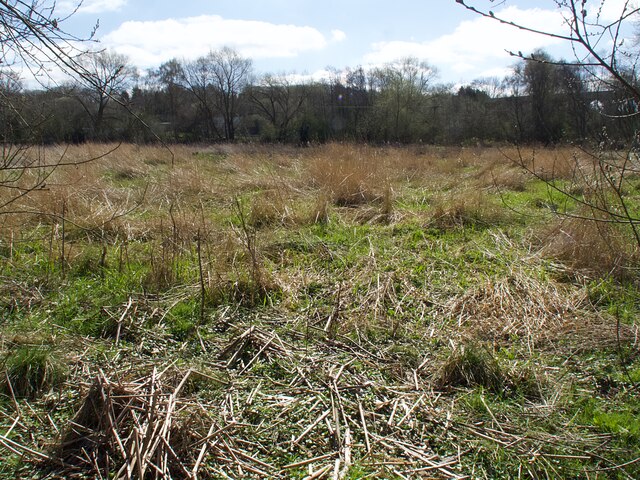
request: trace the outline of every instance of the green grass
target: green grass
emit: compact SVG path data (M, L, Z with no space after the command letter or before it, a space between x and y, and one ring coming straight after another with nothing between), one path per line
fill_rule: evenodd
M45 344L30 344L22 343L14 346L6 353L0 364L0 372L2 372L1 391L4 395L21 398L32 398L41 393L60 387L66 376L66 371L64 362L59 352L52 347Z
M0 376L0 434L8 431L14 419L20 417L9 438L36 451L52 452L100 373L121 389L147 388L154 379L170 393L190 369L192 373L179 395L171 438L191 469L210 428L233 450L260 461L248 464L282 478L302 478L325 467L332 476L336 458L345 459L346 428L351 436L351 464L344 469L345 478L403 478L428 465L418 454L455 473L476 478L633 478L640 475L638 462L612 469L633 460L640 449L638 390L640 357L633 333L640 310L638 283L621 277L595 275L544 252L538 236L555 222L557 210L577 208L537 180L500 189L477 179L482 166L439 163L416 170L410 182L391 168L366 187L373 193L393 184L391 212L377 200L345 206L328 203L322 223L309 218L329 187L309 181L305 153L284 153L271 165L263 153L256 156L200 152L179 158L175 168L149 168L150 198L136 211L124 218L120 232L100 239L68 226L64 257L59 223L26 222L13 242L0 243L0 367L14 388L13 396ZM252 477L250 470L239 471L231 453L212 444L202 463L201 478L220 478L218 467L244 478ZM0 445L0 478L44 475L42 469ZM139 179L118 168L106 168L101 177L113 195L140 188ZM287 465L319 457L308 465L282 470ZM95 475L90 464L80 462L82 474ZM447 477L435 467L421 474ZM122 424L122 439L129 436L126 420ZM100 473L114 476L112 464ZM283 204L270 204L272 197L285 199Z

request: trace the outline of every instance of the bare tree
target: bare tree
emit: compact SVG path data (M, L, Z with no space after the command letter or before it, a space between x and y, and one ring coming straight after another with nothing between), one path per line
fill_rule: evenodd
M410 138L408 129L415 124L416 115L424 104L426 99L426 94L431 83L437 77L437 70L425 62L413 57L409 57L388 64L384 67L377 69L373 72L380 94L379 102L385 112L384 116L392 119L392 130L393 140L400 141L405 137Z
M137 71L126 56L113 51L106 50L98 52L89 52L80 57L81 64L85 71L90 74L93 80L88 87L82 88L84 82L79 83L80 91L75 96L91 119L96 137L102 138L103 125L108 104L114 99L120 104L124 103L123 94L131 87L132 83L137 77Z
M0 70L0 120L2 123L0 133L0 139L5 143L15 138L15 129L23 122L18 96L22 89L22 83L20 77L16 72L9 70Z
M212 70L212 66L208 56L206 56L183 64L180 77L185 87L196 100L201 114L204 118L205 134L208 139L221 139L222 136L216 124L216 106L215 93L212 86L214 82L214 76Z
M170 120L174 141L177 141L179 137L178 132L178 125L179 99L184 89L183 84L184 72L182 63L176 59L172 59L158 66L158 69L150 71L149 77L154 84L165 91L168 98Z
M474 80L471 85L475 89L483 92L491 98L497 98L506 95L505 88L504 79L498 78L500 77L482 77Z
M294 83L285 75L276 75L268 74L263 76L257 84L248 88L248 96L250 101L257 109L260 115L267 119L275 131L277 141L286 141L292 121L299 113L306 99L307 89L306 85Z
M526 62L522 71L522 76L526 93L528 94L531 108L532 138L536 141L549 145L556 140L562 129L558 124L556 103L559 92L559 69L553 62L550 56L545 51L537 50L531 55L539 61Z
M184 65L183 78L185 85L197 100L202 112L206 119L207 132L208 136L215 136L230 141L235 140L235 125L240 99L240 93L248 86L251 73L252 63L250 59L242 57L233 49L226 47L217 51L212 51L208 54ZM220 117L221 129L217 117Z
M216 93L216 99L218 108L223 118L224 126L225 138L230 141L235 140L235 122L238 109L240 94L249 83L252 67L252 60L243 57L237 52L230 48L226 47L221 50L210 52L208 58L211 63L214 80L213 86Z

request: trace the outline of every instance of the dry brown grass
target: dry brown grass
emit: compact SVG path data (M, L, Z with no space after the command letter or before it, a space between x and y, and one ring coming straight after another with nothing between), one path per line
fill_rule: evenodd
M263 146L172 147L172 152L153 146L122 145L107 156L88 163L81 163L110 151L115 145L88 144L68 147L50 147L42 153L42 161L52 164L59 160L80 164L58 168L47 180L46 186L21 198L11 208L22 213L0 215L3 235L14 239L38 224L52 231L50 237L58 239L64 219L67 242L90 240L104 243L136 240L157 241L156 254L163 249L192 249L198 233L211 232L216 221L233 212L234 198L241 197L247 208L247 222L251 228L270 229L312 223L327 223L334 209L354 222L393 222L405 214L399 204L408 190L429 200L431 209L418 214L427 216L428 224L447 229L469 225L488 226L500 224L507 212L490 198L492 187L522 190L530 177L516 166L518 162L540 174L571 179L576 165L586 165L590 159L569 148L542 149L434 147L430 146L377 148L365 145L333 144L306 149L286 147L275 149ZM547 235L545 252L578 268L587 268L599 274L624 272L635 253L625 238L608 225L576 221L565 221ZM25 174L25 182L33 181L34 170Z
M575 180L579 166L589 162L589 156L582 151L566 147L552 148L521 147L504 147L500 148L488 148L465 151L462 162L467 166L476 167L476 172L474 177L481 187L496 187L500 189L507 189L515 191L523 191L527 182L532 178L531 172L544 181L556 180Z
M575 290L548 280L543 281L522 270L515 269L510 276L502 278L489 278L479 287L463 293L459 296L451 299L445 306L444 314L456 320L459 326L466 329L474 337L485 338L500 342L507 341L512 337L525 338L531 347L538 341L544 339L549 340L564 326L566 321L571 321L586 304L586 290Z
M552 180L557 179L570 180L574 178L576 174L576 167L585 161L585 156L578 150L569 147L549 148L521 148L509 147L500 150L500 152L507 162L523 167L543 180Z
M385 159L380 151L366 146L360 147L336 144L331 144L315 152L313 159L309 162L308 171L312 186L318 187L329 195L336 206L357 206L381 199L383 195L384 185L386 181L385 168Z
M326 224L329 220L329 213L330 199L326 193L322 193L317 196L315 201L312 206L308 215L308 219L309 223Z
M472 184L460 186L457 190L448 191L434 197L432 201L429 224L442 229L456 228L469 226L485 227L498 224L506 218L506 212L489 198L487 192L477 188Z
M460 173L466 168L481 165L485 160L477 151L460 147L422 146L414 148L395 148L389 150L390 162L392 175L396 178L415 179L424 180L434 176L447 176L455 172Z
M638 247L630 236L617 225L611 223L594 221L588 218L561 218L542 235L542 252L549 257L559 260L588 276L612 276L619 279L634 277L638 261Z
M284 198L281 191L275 189L273 190L266 190L259 192L252 197L250 210L248 218L248 223L255 228L259 228L277 225L290 225L294 223L294 218L292 209L289 203L288 199Z
M439 189L455 187L468 173L496 160L496 152L492 150L428 147L398 147L378 148L345 144L332 144L311 149L281 148L276 150L262 146L172 147L172 152L153 146L122 145L106 157L84 164L85 160L103 155L115 145L88 145L48 148L45 157L52 163L61 158L66 162L80 162L77 166L61 167L52 174L43 189L32 192L13 206L24 213L13 218L3 214L1 220L8 230L41 223L59 224L64 211L65 221L93 231L91 235L110 238L126 236L128 231L143 230L130 219L138 216L153 217L172 208L201 210L203 205L219 210L232 208L234 197L248 193L252 197L253 224L325 221L329 218L329 206L367 207L362 212L363 219L391 221L395 200L409 181Z
M525 190L527 184L531 179L530 175L521 169L515 168L501 168L490 172L491 186L496 187L499 191L506 190L521 192Z
M527 173L525 169L508 159L498 150L491 149L491 156L482 155L482 161L477 162L475 171L472 176L474 182L478 188L502 191L504 190L519 191L525 191L527 182L531 180L531 174Z
M526 184L532 177L516 164L517 157L517 151L507 153L515 156L510 160L502 149L497 148L453 147L421 147L414 149L398 149L389 151L391 165L389 177L399 183L408 181L417 184L426 184L436 190L449 190L458 188L461 183L474 183L474 188L485 189L491 189L495 187L518 191L524 190Z

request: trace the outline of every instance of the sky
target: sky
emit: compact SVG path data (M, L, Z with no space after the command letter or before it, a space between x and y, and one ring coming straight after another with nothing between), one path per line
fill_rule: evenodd
M321 79L332 68L379 66L409 56L425 61L438 70L438 83L464 84L481 77L504 77L516 61L504 49L528 53L543 47L555 57L572 58L572 53L565 42L515 29L469 12L453 0L134 0L84 0L80 7L63 25L66 30L79 35L87 35L98 21L97 37L100 48L111 49L126 55L143 72L173 58L191 60L228 45L252 60L255 74L278 73L305 75ZM560 33L567 30L554 0L470 0L471 4L489 9L497 16L549 31ZM607 0L600 14L604 20L620 14L624 0ZM71 0L57 0L58 16L71 10L77 3ZM592 19L599 1L591 0L586 4Z

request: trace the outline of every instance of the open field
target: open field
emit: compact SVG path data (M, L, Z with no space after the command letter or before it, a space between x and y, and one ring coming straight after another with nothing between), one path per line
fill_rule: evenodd
M395 478L640 478L640 346L638 342L639 288L635 244L625 229L557 215L559 211L580 213L580 205L527 174L507 158L531 158L529 167L580 196L588 193L575 184L575 165L590 160L571 148L522 152L490 148L376 147L333 144L309 148L231 146L158 148L124 145L95 162L55 169L42 187L10 203L0 215L0 478ZM74 162L109 150L107 145L47 148L44 157ZM629 175L625 195L631 208L640 205L640 179ZM19 181L28 184L39 171L29 171ZM0 190L3 204L16 191Z

